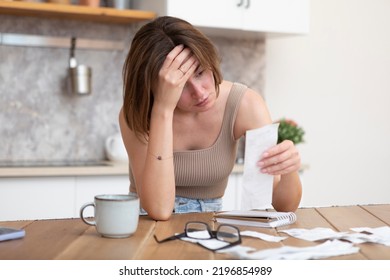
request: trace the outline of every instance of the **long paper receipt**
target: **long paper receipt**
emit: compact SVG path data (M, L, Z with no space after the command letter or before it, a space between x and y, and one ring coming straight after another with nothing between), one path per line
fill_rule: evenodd
M257 129L246 131L245 148L245 158L243 178L243 187L242 194L241 209L245 210L252 209L263 209L272 208L273 175L261 173L257 163L265 151L277 143L278 133L278 123L272 124Z

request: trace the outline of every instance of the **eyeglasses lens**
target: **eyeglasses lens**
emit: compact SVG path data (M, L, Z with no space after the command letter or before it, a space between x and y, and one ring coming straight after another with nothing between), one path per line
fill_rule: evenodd
M186 233L187 237L198 239L210 239L211 237L211 236L206 224L201 223L191 222L192 223L188 223L186 227Z
M232 243L237 242L240 238L238 229L234 227L226 225L222 225L218 228L217 235L217 239L223 241L230 243Z

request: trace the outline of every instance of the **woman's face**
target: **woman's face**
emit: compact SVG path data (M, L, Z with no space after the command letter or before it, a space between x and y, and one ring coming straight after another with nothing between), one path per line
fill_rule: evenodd
M181 96L177 105L177 109L187 112L203 112L209 110L214 104L216 100L216 92L213 74L211 70L207 69L203 69L200 65L199 67L191 77L187 81L183 89Z

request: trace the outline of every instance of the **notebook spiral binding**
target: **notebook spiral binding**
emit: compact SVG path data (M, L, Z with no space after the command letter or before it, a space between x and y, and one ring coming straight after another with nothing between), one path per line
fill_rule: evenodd
M275 222L276 226L281 226L288 225L292 224L296 222L297 218L296 214L292 212L280 212L278 213L283 213L282 215L274 217L278 220L276 221Z
M238 225L246 226L263 227L271 228L289 225L295 223L297 219L296 213L290 212L274 212L253 210L245 211L231 211L219 213L215 214L214 219L219 223L231 224Z

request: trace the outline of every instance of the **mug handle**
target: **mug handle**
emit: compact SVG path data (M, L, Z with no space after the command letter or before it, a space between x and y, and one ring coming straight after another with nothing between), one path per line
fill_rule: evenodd
M88 203L87 203L82 206L80 210L80 216L83 222L87 224L87 225L96 226L96 222L94 221L90 221L86 220L86 218L84 216L84 210L88 207L90 206L95 207L95 204L92 202Z

